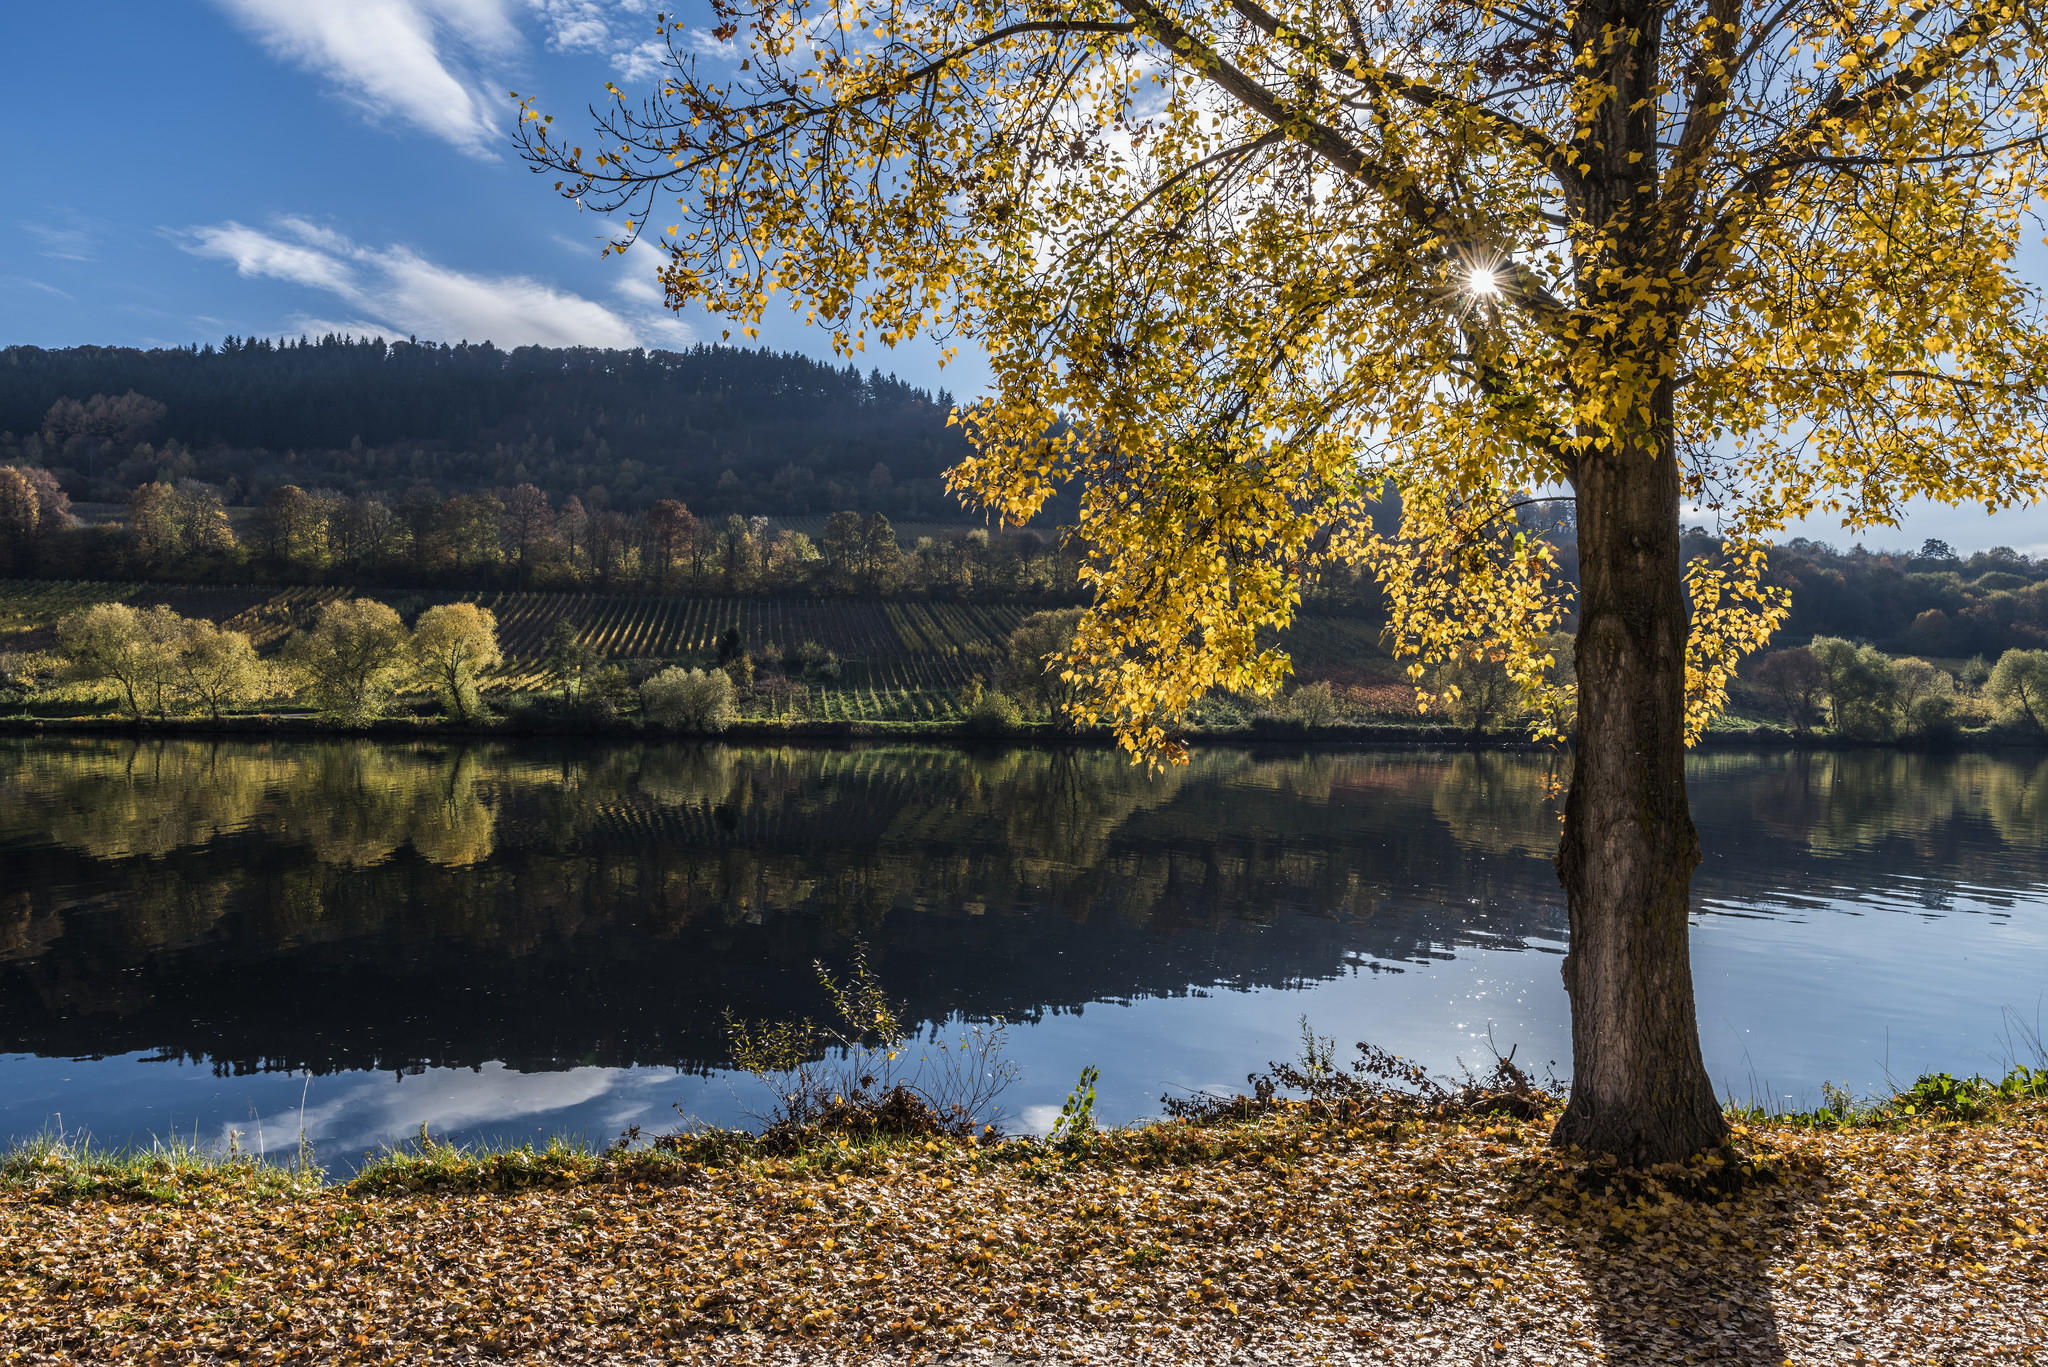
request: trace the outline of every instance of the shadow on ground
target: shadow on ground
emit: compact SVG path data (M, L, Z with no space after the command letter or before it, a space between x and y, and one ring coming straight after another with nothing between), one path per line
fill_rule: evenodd
M1715 1364L1725 1367L1781 1367L1788 1356L1773 1304L1771 1267L1831 1184L1820 1165L1776 1159L1769 1169L1740 1168L1741 1180L1733 1194L1682 1178L1673 1182L1587 1168L1552 1175L1537 1203L1578 1265L1592 1305L1600 1343L1609 1362Z

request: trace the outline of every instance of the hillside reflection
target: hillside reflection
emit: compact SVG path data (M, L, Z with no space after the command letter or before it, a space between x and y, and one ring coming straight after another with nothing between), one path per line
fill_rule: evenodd
M720 1063L719 1013L790 1014L818 1009L808 964L867 940L885 979L924 1020L959 1014L1027 1019L1097 1001L1288 984L1484 948L1558 950L1564 915L1548 861L1556 820L1538 801L1546 757L1504 754L1198 752L1188 767L1150 778L1111 754L880 746L852 751L680 746L592 748L96 740L0 742L0 1051L76 1057L151 1049L228 1068L401 1069L502 1060L516 1067ZM1925 878L1927 867L1972 870L1974 905L2039 886L2048 836L2048 763L1995 757L1862 754L1702 757L1695 766L1696 811L1709 858L1697 885L1703 908L1796 915L1819 900L1856 899L1940 915L1957 889Z

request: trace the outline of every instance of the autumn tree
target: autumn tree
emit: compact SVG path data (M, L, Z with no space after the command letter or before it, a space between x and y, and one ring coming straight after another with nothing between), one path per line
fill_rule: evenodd
M500 527L504 552L512 558L517 586L523 590L530 582L531 565L540 548L553 532L554 519L546 493L530 483L524 483L504 492L501 500Z
M177 678L177 651L187 623L167 605L143 609L120 603L101 603L60 619L55 631L71 677L85 682L106 682L117 686L130 717L139 722L148 711L165 716Z
M1074 609L1040 611L1025 617L1010 634L1003 663L998 669L995 682L1004 691L1054 711L1055 716L1064 719L1079 695L1077 682L1063 662L1072 642L1081 613Z
M495 615L473 603L464 602L431 607L418 618L409 645L419 678L438 693L452 716L461 721L474 720L482 710L478 683L482 673L502 662Z
M37 531L41 523L41 503L36 491L22 471L14 466L0 466L0 563L14 567L25 567L30 557Z
M2048 651L2015 649L2003 653L1985 683L1985 694L2015 719L2023 719L2027 726L2038 733L2048 733Z
M1796 733L1804 735L1819 717L1827 690L1827 675L1812 651L1802 648L1774 651L1759 660L1753 672L1754 682L1778 701Z
M173 660L184 692L217 722L225 709L258 697L265 682L264 669L247 634L222 628L202 619L185 622Z
M599 659L597 651L583 641L576 625L567 618L560 618L551 629L541 659L542 668L555 678L562 691L562 702L566 706L574 703L582 693L587 675L593 671Z
M311 628L296 633L286 646L285 659L301 675L312 698L327 714L356 724L376 718L405 677L408 664L408 636L398 614L388 606L370 599L334 600L323 605Z
M1555 1138L1635 1160L1679 1158L1726 1134L1698 1043L1687 934L1689 884L1700 855L1683 784L1684 747L1717 709L1736 659L1768 637L1785 604L1762 580L1761 546L1790 516L1825 510L1856 526L1890 521L1909 497L2007 504L2043 490L2048 348L2014 254L2048 170L2041 129L2048 63L2034 5L1997 0L1914 7L1901 0L1101 0L1075 5L718 0L712 39L670 31L668 67L641 101L612 89L591 135L568 135L530 106L519 124L529 158L585 209L668 244L667 296L756 326L779 291L847 351L929 335L975 342L990 358L993 389L960 415L976 450L950 474L956 491L1016 523L1073 485L1090 590L1070 662L1091 684L1086 707L1142 755L1173 756L1172 721L1210 687L1271 692L1288 666L1271 641L1321 569L1370 565L1389 602L1395 640L1421 667L1497 653L1518 685L1542 691L1541 635L1575 612L1576 745L1558 866L1569 909L1574 1082ZM1511 516L1529 498L1575 499L1578 583L1559 585L1550 548ZM1679 510L1692 501L1719 523L1722 550L1685 563ZM1390 483L1399 493L1399 527L1374 527L1364 509Z
M656 502L643 516L642 521L653 569L656 588L666 588L680 556L692 543L698 532L698 521L682 502L664 498Z

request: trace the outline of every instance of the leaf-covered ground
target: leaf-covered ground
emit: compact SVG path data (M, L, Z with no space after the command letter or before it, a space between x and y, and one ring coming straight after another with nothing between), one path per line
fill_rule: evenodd
M1078 1158L1025 1144L905 1146L715 1164L647 1157L447 1162L326 1189L206 1171L91 1181L57 1163L0 1191L0 1362L974 1362L1096 1362L1695 1363L2048 1363L2048 1110L2033 1105L1991 1125L1842 1130L1747 1128L1740 1143L1763 1173L1723 1200L1682 1198L1652 1179L1607 1179L1544 1148L1547 1121L1317 1123L1299 1111L1235 1128L1160 1127L1105 1136Z

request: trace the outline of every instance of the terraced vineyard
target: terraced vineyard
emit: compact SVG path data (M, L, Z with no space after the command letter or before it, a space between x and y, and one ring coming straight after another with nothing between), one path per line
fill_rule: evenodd
M0 649L43 650L55 646L54 624L64 616L102 602L124 602L143 607L166 604L184 616L210 620L248 634L260 650L281 642L294 628L309 621L321 603L347 594L347 590L319 587L157 585L103 581L0 581Z
M759 657L815 644L839 657L838 677L765 690L752 706L769 713L834 720L903 721L944 719L957 713L960 690L975 676L993 677L1013 630L1035 608L1023 604L483 592L460 596L495 613L506 662L486 683L493 692L540 691L551 684L539 661L558 622L573 623L579 639L606 661L709 662L725 634L737 628L746 650ZM357 592L339 587L173 586L107 582L0 581L0 650L51 649L57 619L99 601L160 604L243 631L267 654L312 618L322 603ZM1398 672L1379 654L1373 625L1351 618L1309 614L1287 635L1299 679L1329 678L1348 684L1398 679ZM372 589L364 592L409 609L457 597Z
M711 655L727 632L737 628L748 652L770 654L814 644L841 657L841 676L832 686L811 689L813 712L835 718L912 720L941 714L933 708L976 674L989 675L1000 660L1010 634L1032 608L1011 604L935 604L845 600L486 593L472 599L496 614L507 659L500 687L541 687L538 659L558 621L574 623L580 641L608 660L687 659Z

